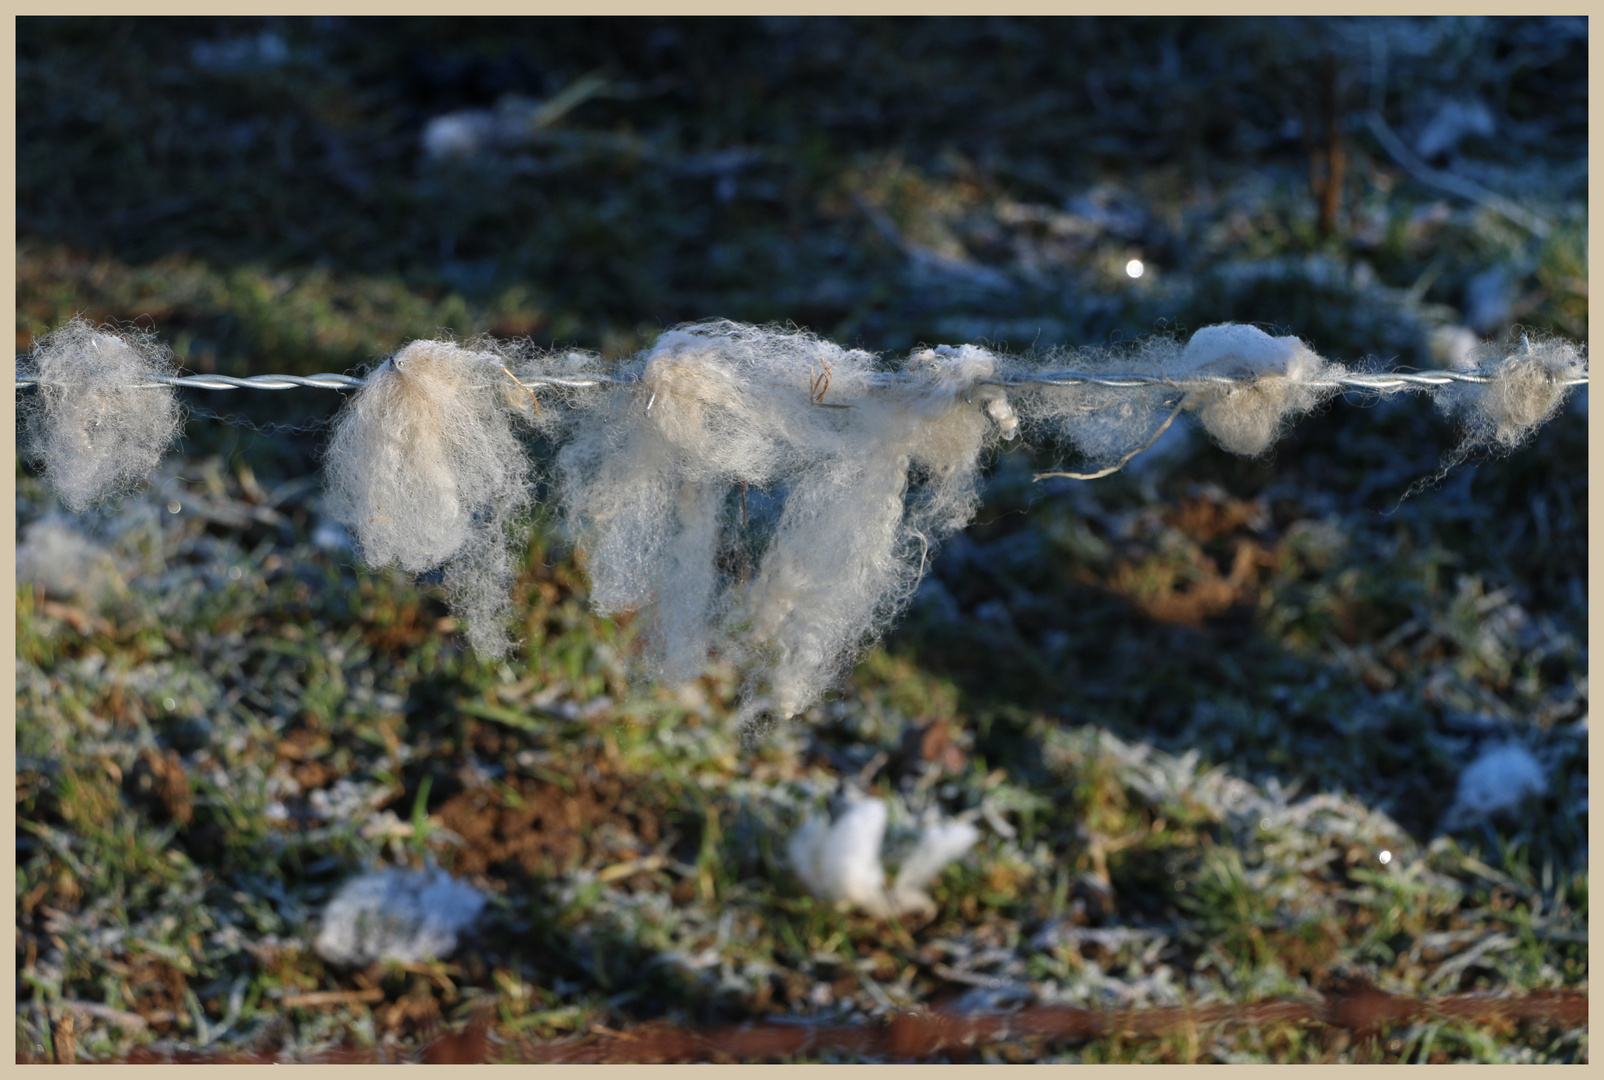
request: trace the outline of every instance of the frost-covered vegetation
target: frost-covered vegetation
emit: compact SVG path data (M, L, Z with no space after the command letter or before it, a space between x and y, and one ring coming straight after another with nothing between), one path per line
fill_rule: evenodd
M168 362L150 337L91 328L137 318L193 369L238 374L356 370L447 328L459 343L396 354L335 436L331 391L182 393L186 436L146 488L81 517L65 513L95 500L87 478L105 461L153 459L178 408L133 431L114 396L71 418L35 390L18 479L18 1044L22 1056L112 1058L138 1047L263 1048L290 1058L333 1044L412 1043L487 1002L504 1047L641 1024L882 1014L914 1004L988 1010L1054 1002L1123 1007L1312 994L1344 974L1412 995L1586 987L1585 395L1555 413L1546 373L1574 366L1585 331L1585 24L1567 20L346 22L23 20L19 22L19 347L46 369L69 346L147 372ZM732 392L764 405L766 352L721 381L687 320L804 326L831 373L825 403L852 394L855 350L919 357L926 346L978 344L968 361L1063 348L1111 366L1158 348L1165 371L1206 367L1227 343L1285 376L1250 402L1197 401L1119 472L1090 482L1032 474L1118 464L1175 410L1174 395L1126 396L1126 419L1032 457L1002 431L1085 418L1024 397L948 422L936 364L925 427L864 415L852 455L823 460L807 431L707 426ZM934 550L904 620L798 719L741 735L753 688L740 647L799 580L816 591L856 557L824 527L859 514L843 484L889 455L928 462L927 535L961 509L975 521ZM1364 1038L1276 1024L1160 1038L978 1046L975 1060L1585 1060L1583 1032L1422 1022ZM505 383L477 398L453 372L581 353L642 361L655 423L562 431L564 401ZM1468 368L1513 349L1515 325L1534 349L1491 394L1371 404L1306 392L1323 364ZM813 701L843 646L803 649L871 611L770 628L758 691ZM770 524L791 562L769 582L760 551L707 545L736 516ZM905 519L891 523L874 598L910 585ZM1226 320L1263 326L1245 345L1193 333ZM742 557L755 560L749 594L711 583ZM622 389L591 397L590 412L643 407ZM510 619L517 646L466 637ZM803 490L794 521L763 485ZM343 468L378 455L413 474ZM627 677L640 664L676 678L654 685ZM427 521L443 490L459 513ZM43 437L81 428L76 450Z

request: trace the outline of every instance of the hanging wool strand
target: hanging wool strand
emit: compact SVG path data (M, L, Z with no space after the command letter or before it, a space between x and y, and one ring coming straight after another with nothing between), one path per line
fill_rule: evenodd
M513 422L533 415L534 401L507 371L503 358L487 348L467 348L448 342L418 340L376 369L339 417L326 459L330 508L352 531L364 559L372 566L396 565L415 574L446 567L446 587L475 651L495 658L511 647L505 628L514 571L512 521L533 502L530 464Z
M638 609L645 618L645 648L655 675L674 682L696 676L714 652L738 659L746 675L744 717L790 717L813 702L826 683L904 606L939 540L967 522L978 502L979 453L994 436L1012 433L1013 415L1000 388L989 387L977 407L963 395L996 370L992 355L976 348L927 350L911 357L899 372L879 371L872 353L844 349L806 334L715 322L671 330L638 365L640 389L616 388L560 455L564 503L574 535L587 552L593 601L603 614ZM746 509L749 498L761 503L756 522Z

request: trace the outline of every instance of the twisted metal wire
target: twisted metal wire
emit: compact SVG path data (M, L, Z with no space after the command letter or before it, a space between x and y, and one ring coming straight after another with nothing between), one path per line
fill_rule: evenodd
M1099 374L1071 371L1012 375L979 381L987 384L1008 386L1029 385L1047 385L1056 386L1087 385L1115 388L1129 388L1158 385L1183 389L1197 389L1212 386L1251 386L1259 377L1206 373L1195 374L1182 379L1173 379L1157 374ZM1423 372L1350 372L1309 381L1302 384L1317 389L1339 389L1378 392L1431 389L1454 383L1485 384L1493 381L1493 376L1472 372L1439 370ZM1589 377L1582 375L1562 380L1562 386L1586 385Z
M186 375L151 375L148 382L133 384L131 388L139 389L156 388L168 385L194 389L228 390L240 388L272 390L283 390L304 387L339 390L359 389L367 382L363 378L334 373L320 373L307 376L275 374L240 377L212 374ZM605 376L563 377L559 376L529 376L518 379L526 386L555 386L569 388L584 388L606 383L632 381ZM43 380L33 376L16 376L15 383L17 388L36 386Z
M298 376L273 374L243 377L209 374L179 376L163 375L150 375L150 381L132 385L136 389L154 388L169 385L204 389L225 390L240 388L279 390L306 387L329 389L355 389L365 384L363 379L340 374L323 373L309 376ZM38 377L17 376L16 387L35 386L41 381Z
M1010 374L979 380L982 385L1015 386L1090 386L1121 389L1161 386L1184 390L1210 387L1252 385L1259 377L1202 373L1175 380L1158 374L1066 371ZM132 388L154 388L166 385L198 389L223 390L240 389L284 390L303 387L338 390L358 389L366 383L362 378L332 372L303 376L272 374L242 377L211 374L151 376L149 382L137 384ZM1487 384L1494 377L1474 372L1440 370L1419 372L1347 372L1305 383L1315 389L1356 390L1377 393L1429 390L1456 383ZM637 376L596 374L576 376L518 375L518 381L528 387L590 388L601 385L623 385L638 382ZM32 376L16 376L16 388L34 387L42 380ZM1586 385L1589 377L1585 374L1560 380L1566 387ZM893 385L898 379L894 376L879 380L882 385Z

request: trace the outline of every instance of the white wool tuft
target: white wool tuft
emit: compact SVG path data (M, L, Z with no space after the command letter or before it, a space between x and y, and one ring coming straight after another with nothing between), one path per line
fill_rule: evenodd
M1252 457L1263 452L1278 438L1290 417L1312 410L1337 391L1311 385L1340 367L1325 361L1295 337L1273 337L1252 325L1224 324L1201 329L1194 334L1168 374L1177 379L1206 372L1227 375L1246 373L1256 377L1254 383L1192 391L1186 406L1196 411L1204 427L1225 450Z
M1461 773L1454 802L1443 819L1443 829L1451 830L1478 823L1497 815L1518 809L1529 796L1542 796L1547 790L1547 781L1542 767L1526 746L1514 741L1489 746Z
M916 846L900 867L891 890L893 903L899 911L915 913L931 918L935 913L935 905L925 891L947 865L963 857L980 838L979 830L968 821L949 820L932 822L924 829Z
M907 378L892 386L871 353L848 350L799 332L712 322L670 330L637 365L642 386L614 388L560 456L564 501L572 531L586 550L595 606L602 612L640 611L646 659L654 674L675 682L694 678L714 651L739 660L747 673L742 718L791 717L815 701L826 685L908 601L938 541L967 522L978 501L979 453L995 436L1012 430L1012 411L1000 393L973 394L976 381L996 373L992 355L974 347L924 350L906 361Z
M535 402L507 370L503 358L488 348L468 348L444 341L414 341L374 372L341 413L326 458L330 511L351 529L365 560L373 566L395 565L416 574L445 566L446 588L475 651L495 658L509 648L505 627L514 572L512 524L533 500L530 462L513 426L515 419L534 416Z
M1451 384L1438 390L1434 399L1441 410L1460 419L1464 429L1463 441L1450 456L1450 463L1457 463L1480 447L1511 451L1558 412L1570 389L1564 380L1588 374L1584 349L1566 340L1532 340L1524 334L1519 344L1484 343L1471 350L1465 366L1492 378L1485 384Z
M884 800L857 796L850 798L833 825L823 816L810 817L793 835L788 845L788 856L794 872L811 895L839 906L856 908L879 920L910 915L928 918L935 914L935 904L923 890L952 862L962 857L979 838L979 832L971 823L949 820L929 823L888 890L881 852L889 813Z
M315 951L327 961L348 966L364 966L382 960L421 964L450 954L457 946L458 935L478 917L487 900L476 889L440 870L412 872L395 868L363 874L344 885L324 909L321 929L314 943Z
M880 854L887 823L887 806L881 799L859 798L850 801L832 826L825 817L811 817L792 837L787 849L792 867L809 892L828 902L859 908L878 918L893 913Z
M181 411L172 385L151 385L152 376L176 374L177 367L169 352L151 335L95 327L82 317L76 317L36 342L26 367L39 380L32 395L24 404L28 455L37 463L64 506L79 513L104 499L119 496L144 481L181 429Z
M1098 466L1117 467L1150 445L1180 407L1194 410L1205 428L1225 450L1256 456L1269 447L1292 416L1312 409L1336 392L1334 388L1311 385L1341 371L1340 366L1324 361L1294 337L1275 338L1249 325L1223 324L1198 330L1184 347L1171 337L1155 336L1132 345L1091 348L1051 354L1041 362L1093 373L1156 375L1178 382L1204 375L1254 375L1252 384L1189 389L1161 384L1132 387L1105 387L1092 385L1032 386L1020 394L1020 412L1031 427L1069 441Z

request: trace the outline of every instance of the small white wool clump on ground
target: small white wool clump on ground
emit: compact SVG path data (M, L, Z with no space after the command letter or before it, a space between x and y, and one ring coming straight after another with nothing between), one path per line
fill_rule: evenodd
M904 859L892 884L891 895L894 903L900 910L925 917L933 917L936 911L934 903L925 892L947 866L963 857L980 838L979 830L968 821L946 820L929 823L924 829L914 850Z
M383 959L418 964L448 955L456 948L458 937L477 918L487 901L480 891L440 870L414 871L387 869L358 876L341 888L326 906L314 948L328 962L351 966L364 966Z
M1311 385L1341 368L1324 360L1295 337L1274 337L1249 324L1223 324L1200 329L1193 335L1167 375L1179 379L1203 373L1255 376L1253 383L1191 391L1186 402L1206 429L1225 450L1247 456L1262 454L1279 436L1292 417L1312 410L1335 393L1336 388Z
M536 419L536 400L508 372L504 358L488 347L466 347L443 341L414 341L375 371L340 414L326 459L330 511L351 530L363 558L372 566L396 565L414 574L446 567L446 589L475 652L495 658L511 647L505 630L514 571L512 524L533 500L531 464L514 428L515 421Z
M17 584L38 586L50 595L75 600L92 610L105 600L127 590L122 573L110 552L76 530L60 516L48 516L29 524L16 554Z
M181 411L172 385L152 385L153 376L177 374L178 367L170 354L152 335L96 327L79 316L37 341L21 373L38 378L35 389L24 401L27 455L43 469L44 476L64 506L80 513L101 500L121 495L145 480L181 429Z
M1499 814L1517 810L1528 797L1543 795L1547 790L1547 780L1542 767L1527 747L1517 742L1506 742L1488 747L1461 773L1454 802L1443 818L1443 828L1449 831L1479 823Z
M570 528L586 551L595 607L604 614L637 610L650 673L672 682L694 678L715 651L736 660L745 672L742 720L791 717L813 703L826 685L908 601L938 541L967 522L978 503L979 454L993 439L1011 436L1018 422L1000 388L975 386L996 371L992 355L975 347L927 349L906 360L903 378L886 378L872 353L845 349L800 332L713 322L670 330L637 364L641 386L615 388L562 452L559 465Z
M833 824L824 816L811 816L792 836L787 847L790 864L805 888L817 898L845 907L854 907L878 919L907 916L932 917L936 906L924 891L949 864L962 857L979 839L979 831L969 822L950 820L930 822L888 888L881 853L889 811L881 799L860 797L850 800Z
M827 816L817 815L808 818L787 843L790 865L808 892L827 902L860 908L880 918L892 913L881 851L887 820L887 806L882 800L868 798L851 801L832 824Z
M1511 452L1558 412L1571 388L1564 381L1588 374L1584 348L1565 340L1533 340L1524 335L1519 343L1485 343L1472 350L1464 367L1491 378L1485 384L1450 384L1436 391L1435 402L1442 411L1460 420L1465 430L1461 444L1450 454L1450 464L1456 464L1480 447Z

